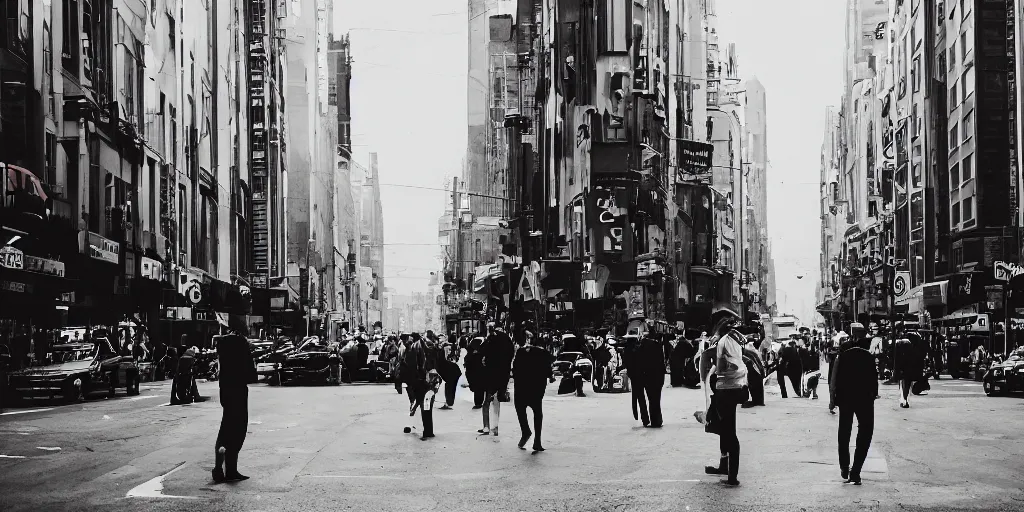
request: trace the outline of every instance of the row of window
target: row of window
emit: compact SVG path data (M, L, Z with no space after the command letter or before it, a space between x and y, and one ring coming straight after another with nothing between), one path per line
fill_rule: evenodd
M954 202L951 207L951 227L959 227L961 223L966 224L974 219L974 200L973 196L969 196L958 202Z
M963 159L961 163L954 164L950 171L950 190L953 191L958 189L973 178L973 163L974 155L972 154Z
M958 79L953 81L953 83L949 90L949 111L953 112L961 103L966 101L975 91L976 82L974 69L973 67L964 71Z

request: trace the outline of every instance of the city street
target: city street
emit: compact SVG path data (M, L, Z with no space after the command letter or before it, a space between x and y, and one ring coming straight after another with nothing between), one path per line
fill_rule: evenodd
M491 510L887 510L1022 509L1024 399L985 397L978 382L946 379L935 382L929 396L913 397L909 411L898 408L896 386L882 386L883 398L877 402L875 440L863 474L864 486L844 485L839 475L835 445L837 417L827 412L827 400L780 399L774 379L769 383L768 406L739 411L742 463L739 488L727 488L702 468L718 458L718 438L705 433L691 414L703 404L703 391L669 387L664 393L665 428L645 430L632 420L628 394L589 394L584 398L549 396L545 403L544 453L517 450L519 430L511 404L503 405L499 438L476 436L480 412L471 410L471 395L462 387L454 411L434 411L437 437L425 442L401 429L420 420L408 417L408 402L388 385L354 385L334 387L251 386L249 431L239 468L253 478L242 483L212 484L213 444L220 417L216 383L200 383L201 393L215 399L187 406L166 406L169 383L147 383L138 397L91 401L78 405L7 409L0 418L0 510L244 510L475 511L484 506Z

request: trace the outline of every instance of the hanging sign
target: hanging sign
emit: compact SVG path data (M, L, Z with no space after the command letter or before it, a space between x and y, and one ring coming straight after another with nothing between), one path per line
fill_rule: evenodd
M910 272L905 271L896 272L893 282L893 286L892 288L895 301L898 304L904 304L909 298L909 294Z
M0 267L19 270L24 269L24 256L23 252L12 246L5 246L0 249Z

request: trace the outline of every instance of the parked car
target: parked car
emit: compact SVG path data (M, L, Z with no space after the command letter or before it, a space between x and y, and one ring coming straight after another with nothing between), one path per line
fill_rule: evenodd
M109 397L115 396L116 388L125 388L128 395L138 395L140 378L138 367L133 357L120 355L107 337L95 336L92 341L55 345L52 349L52 363L45 366L27 368L11 373L9 380L9 392L13 399L53 399L59 397L69 403L77 402L98 391L106 391Z
M579 370L583 377L584 381L591 381L593 377L593 364L591 360L585 357L582 352L561 352L552 364L552 378L564 375L570 375L575 370Z
M280 383L303 380L314 381L329 383L331 379L330 363L331 359L331 351L328 344L316 337L306 339L296 350L286 355L277 370L277 375Z
M269 349L261 349L261 353L258 355L254 353L254 358L258 376L267 378L271 385L280 385L280 376L279 371L287 357L297 349L292 342L286 341L275 349L272 344Z
M1024 347L1019 347L1004 360L993 362L983 378L983 388L987 396L994 396L1014 392L1024 392Z

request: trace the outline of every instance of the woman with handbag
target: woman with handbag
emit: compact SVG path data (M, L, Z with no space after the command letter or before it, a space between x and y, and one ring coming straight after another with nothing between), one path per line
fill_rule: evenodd
M705 419L706 430L720 435L720 449L722 457L718 468L710 467L705 468L707 473L727 476L726 484L732 486L739 485L738 476L740 449L739 441L736 433L737 407L747 400L747 369L742 357L742 343L745 337L734 328L739 319L731 311L725 310L716 324L715 334L710 343L707 352L713 352L713 367L710 366L711 354L702 354L702 369L707 368L708 382L708 389L714 389L714 395L708 399L709 407ZM715 382L710 382L712 375Z
M486 384L484 401L482 410L483 428L477 432L482 435L498 435L498 425L500 414L500 402L510 402L508 390L515 348L511 338L503 329L498 328L493 330L487 339L483 347L483 371Z

